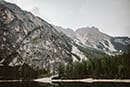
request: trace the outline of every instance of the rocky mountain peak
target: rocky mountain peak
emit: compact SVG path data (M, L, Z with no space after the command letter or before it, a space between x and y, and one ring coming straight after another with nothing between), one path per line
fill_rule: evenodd
M96 51L99 50L107 53L107 52L111 53L110 52L122 50L126 49L128 44L130 43L130 39L128 37L127 39L123 38L118 38L112 37L99 31L98 28L94 27L86 27L78 29L75 32L71 29L66 29L52 25L47 22L39 17L35 16L31 13L26 11L24 11L16 5L4 1L0 1L0 65L7 66L15 66L20 65L21 67L24 63L25 64L34 69L44 69L48 71L55 71L56 67L61 63L66 63L74 61L78 61L82 60L87 59L86 54L91 54L96 52L88 49L87 50L86 52L86 48L91 48Z
M26 64L31 67L35 69L45 69L49 71L55 70L59 63L64 63L73 61L74 54L77 55L73 49L74 45L72 39L71 39L64 34L60 33L50 24L42 19L38 17L33 15L32 13L25 11L24 11L16 5L4 1L0 1L0 64L12 66L14 66ZM79 52L80 52L78 49L76 50Z
M76 33L83 37L87 35L88 37L91 36L100 35L100 33L99 29L93 26L94 27L86 27L80 28L76 30Z
M99 29L94 26L90 27L85 27L79 28L75 31L78 32L83 32L83 31L87 33L88 32L93 32L91 33L98 32L99 32Z
M127 49L128 44L130 44L130 38L122 37L113 37L104 33L103 33L100 31L99 30L97 27L93 26L91 27L86 27L78 28L72 35L70 32L66 32L69 30L62 28L63 29L59 29L66 34L68 36L75 40L77 44L78 44L85 47L90 47L96 49L97 49L106 53L110 54L114 52L118 52L118 51Z

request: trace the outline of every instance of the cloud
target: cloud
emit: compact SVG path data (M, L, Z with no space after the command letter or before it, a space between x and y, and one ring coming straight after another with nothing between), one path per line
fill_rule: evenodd
M32 13L38 16L40 15L40 11L38 7L34 7L31 11Z

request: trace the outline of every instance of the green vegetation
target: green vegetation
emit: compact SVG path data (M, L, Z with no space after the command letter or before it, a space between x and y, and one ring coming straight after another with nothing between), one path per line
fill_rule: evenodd
M9 79L14 80L12 79L17 80L15 79L19 80L21 79L22 80L28 80L32 79L37 78L37 72L30 67L26 64L22 65L24 66L0 66L0 79L5 79L5 80Z
M84 61L84 60L81 62L74 62L66 64L67 65L61 64L57 70L58 74L61 79L71 79L88 78L105 79L130 79L130 51L127 52L121 55L111 56L106 56L106 55L103 57L100 56L100 57L89 58L88 60Z
M48 73L50 72L44 69L37 69L37 78L41 78L48 77L52 75L52 73Z

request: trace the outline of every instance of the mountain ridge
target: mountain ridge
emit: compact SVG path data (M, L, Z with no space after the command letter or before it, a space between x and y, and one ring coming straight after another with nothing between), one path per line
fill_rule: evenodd
M113 52L119 52L124 51L128 48L127 47L130 43L130 38L128 37L120 37L122 36L114 37L109 35L101 32L99 29L94 26L90 27L86 27L80 28L75 31L74 31L71 29L65 29L61 27L55 26L58 31L60 32L60 31L64 33L68 36L74 40L79 44L84 45L82 46L94 48L102 51L105 51L105 53L110 54Z
M10 66L14 67L19 66L23 66L25 65L32 68L32 69L37 71L40 70L44 70L52 73L56 71L57 67L62 63L64 64L69 63L75 61L79 61L86 60L89 58L93 58L93 56L103 55L101 56L103 56L107 54L111 54L116 50L120 51L121 50L125 50L127 49L127 45L130 43L130 39L128 38L117 37L116 39L113 37L107 35L99 31L99 29L95 27L92 27L93 31L88 30L91 29L92 28L87 27L89 29L84 28L80 28L79 32L77 29L76 34L71 29L67 29L67 31L60 27L55 26L50 24L46 21L37 16L34 16L31 12L25 11L18 7L17 5L9 3L4 1L0 1L0 66Z
M73 40L64 34L63 33L59 33L53 26L44 20L39 17L35 16L30 12L26 11L24 11L16 5L4 1L0 1L0 47L0 64L10 66L14 66L26 64L36 70L37 69L44 69L51 72L55 71L57 66L61 63L65 63L74 61L75 60L81 60L85 58L86 60L86 56L80 51L77 48L73 43L74 43ZM80 59L76 57L80 55ZM76 50L76 51L74 50L75 48Z

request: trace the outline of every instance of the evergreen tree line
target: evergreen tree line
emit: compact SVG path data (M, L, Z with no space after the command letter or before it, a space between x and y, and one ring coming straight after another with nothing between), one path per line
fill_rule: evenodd
M130 79L130 51L127 52L121 55L111 56L97 57L87 59L89 60L84 60L81 62L77 62L79 61L69 63L65 65L66 64L60 64L60 65L57 70L57 72L59 76L59 78L64 79L74 79L87 78L104 79Z
M30 80L36 78L37 78L37 73L34 69L30 67L26 64L22 65L24 66L0 66L0 80L17 80L15 79L20 80Z

